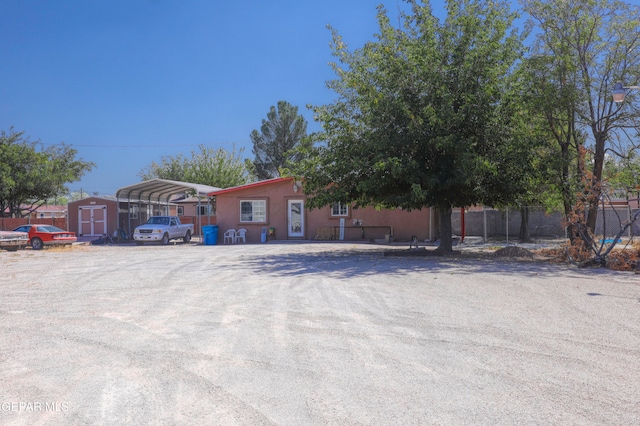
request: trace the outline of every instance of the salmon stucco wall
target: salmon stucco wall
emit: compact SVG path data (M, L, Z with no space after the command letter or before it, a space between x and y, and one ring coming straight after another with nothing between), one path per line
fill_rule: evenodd
M333 216L330 207L310 210L305 207L302 231L303 236L290 237L288 231L288 217L289 201L306 201L299 187L294 184L294 179L277 179L270 182L260 182L221 192L216 195L216 209L218 229L218 244L224 243L224 233L229 229L247 228L246 240L253 243L260 242L263 228L273 229L274 233L268 239L284 240L291 239L328 239L328 234L333 233L333 238L337 239L341 218L345 219L344 240L381 240L392 233L395 241L409 241L414 234L421 241L432 239L433 226L430 222L430 209L409 212L399 209L379 211L371 207L356 209L349 207L346 216L339 217ZM249 223L240 221L240 201L262 200L266 202L267 213L265 222Z
M223 235L226 230L243 228L247 229L246 240L253 243L261 241L262 227L273 228L275 232L269 239L287 239L287 218L288 200L305 200L300 190L294 191L293 180L286 179L267 185L249 187L245 189L239 189L216 196L216 220L219 228L218 235L218 244L223 243ZM253 223L241 222L240 217L240 202L244 200L265 200L267 208L266 221Z
M378 210L372 207L368 207L356 209L349 207L345 217L345 225L344 236L345 240L374 240L385 239L386 234L392 234L394 241L410 241L412 236L416 235L419 241L431 240L435 231L430 223L430 209L408 211L400 209L386 209ZM332 216L330 206L307 212L308 218L308 230L313 232L329 226L339 233L340 217ZM314 239L314 234L309 236Z

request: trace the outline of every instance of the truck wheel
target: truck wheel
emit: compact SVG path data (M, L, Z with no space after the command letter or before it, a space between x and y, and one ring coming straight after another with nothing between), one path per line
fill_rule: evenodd
M166 233L165 233L162 238L161 243L163 245L168 245L169 241L169 235Z
M39 250L43 248L43 243L41 239L36 237L31 240L31 245L33 250Z
M190 242L191 238L191 232L188 230L186 233L185 238L184 236L183 240L185 244Z

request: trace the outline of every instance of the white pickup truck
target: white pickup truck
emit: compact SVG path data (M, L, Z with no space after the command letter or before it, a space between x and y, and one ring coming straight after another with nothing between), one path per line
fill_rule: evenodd
M190 241L194 231L194 224L181 224L179 218L175 216L151 216L145 224L136 227L133 234L133 238L138 245L142 245L146 242L159 242L164 245L168 244L170 240L177 239L182 239L186 244Z
M0 231L0 247L8 251L15 251L27 245L29 241L29 234L25 232L7 231Z

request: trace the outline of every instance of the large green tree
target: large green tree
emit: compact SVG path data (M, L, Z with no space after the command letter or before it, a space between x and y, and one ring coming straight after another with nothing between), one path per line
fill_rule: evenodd
M519 209L521 218L519 233L519 242L530 242L531 238L529 226L530 206L544 206L547 211L558 211L559 199L556 183L556 170L554 166L557 162L557 156L544 123L535 109L535 104L524 88L520 101L520 113L514 116L511 123L511 129L515 143L506 147L507 155L503 159L512 166L511 174L519 174L517 193L514 197L510 197L507 205L497 204L493 207L506 208L515 207ZM526 72L519 77L527 76Z
M452 252L451 213L453 207L462 207L480 203L487 205L506 204L522 191L523 175L519 167L526 145L512 129L521 109L520 90L512 72L523 52L522 36L511 26L515 17L506 1L451 0L447 2L447 17L443 22L433 15L430 5L409 0L410 12L400 12L401 27L394 28L383 6L378 9L379 32L375 40L351 52L337 32L333 30L333 52L339 62L332 64L338 78L327 83L338 95L338 101L313 109L323 127L311 160L305 162L299 172L304 175L305 192L310 196L309 206L316 207L339 201L390 208L418 209L434 206L440 214L440 252Z
M91 170L95 165L76 158L77 151L64 143L50 146L43 150L38 150L39 142L32 142L24 136L24 132L15 132L12 127L8 132L0 131L0 216L13 217L21 217L29 213L45 203L48 199L58 197L68 193L66 184L78 181L86 172Z
M565 200L571 200L577 189L570 179L570 167L576 156L574 139L579 135L560 124L567 115L573 113L571 96L547 83L544 88L538 86L541 82L551 80L550 72L553 68L548 66L548 61L554 58L527 57L518 66L518 78L521 83L521 97L522 110L514 130L521 133L520 140L525 141L530 148L522 159L520 166L523 171L523 177L529 183L518 196L513 205L519 208L521 213L520 240L524 242L530 240L528 224L529 206L543 206L547 212L561 211L564 205L567 214L572 210L572 202L564 203Z
M636 151L632 151L621 157L608 157L605 163L603 180L606 182L606 187L611 194L615 194L616 198L628 198L640 196L640 156Z
M254 129L250 135L253 145L253 153L255 157L253 164L255 177L260 180L279 177L282 169L288 167L293 163L300 161L302 153L311 145L311 141L307 138L307 121L298 112L298 108L285 101L279 101L276 107L272 105L267 115L267 120L263 119L260 131Z
M525 10L531 17L538 30L530 63L534 72L532 90L539 98L539 112L545 116L550 131L556 141L560 160L559 171L565 215L575 217L572 235L583 240L589 245L596 225L599 201L602 195L603 169L607 156L627 152L638 133L627 129L637 129L640 116L639 105L631 98L621 106L613 103L611 93L616 82L623 81L628 84L637 84L640 78L640 7L615 0L520 0ZM586 232L578 232L580 227ZM587 208L575 208L583 205Z
M557 202L567 218L571 216L579 189L581 174L577 167L580 149L586 138L584 132L579 129L576 117L577 113L578 95L575 84L575 67L570 63L560 66L562 52L566 52L568 46L558 45L556 54L542 54L536 53L526 59L523 68L527 84L527 95L534 114L532 121L548 141L548 154L544 164L549 171L544 187L538 192L546 201ZM575 233L569 232L570 237Z
M241 185L249 182L249 173L242 157L243 148L236 153L235 147L231 153L221 148L215 149L201 144L198 151L191 151L191 158L185 157L182 153L175 156L162 156L160 162L153 162L142 170L138 175L144 180L157 178L201 184L224 188Z

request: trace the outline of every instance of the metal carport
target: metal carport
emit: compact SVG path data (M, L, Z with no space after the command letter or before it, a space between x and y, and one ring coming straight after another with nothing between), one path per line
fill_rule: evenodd
M119 205L120 201L126 200L129 212L131 201L142 201L151 204L156 203L169 205L171 199L175 196L181 194L193 194L198 197L198 207L200 207L202 198L208 199L208 193L220 190L221 188L206 185L162 179L152 179L118 189L116 193L116 199ZM131 221L130 214L127 214L128 221L127 224L127 234L131 235ZM198 233L202 225L200 215L198 215Z

